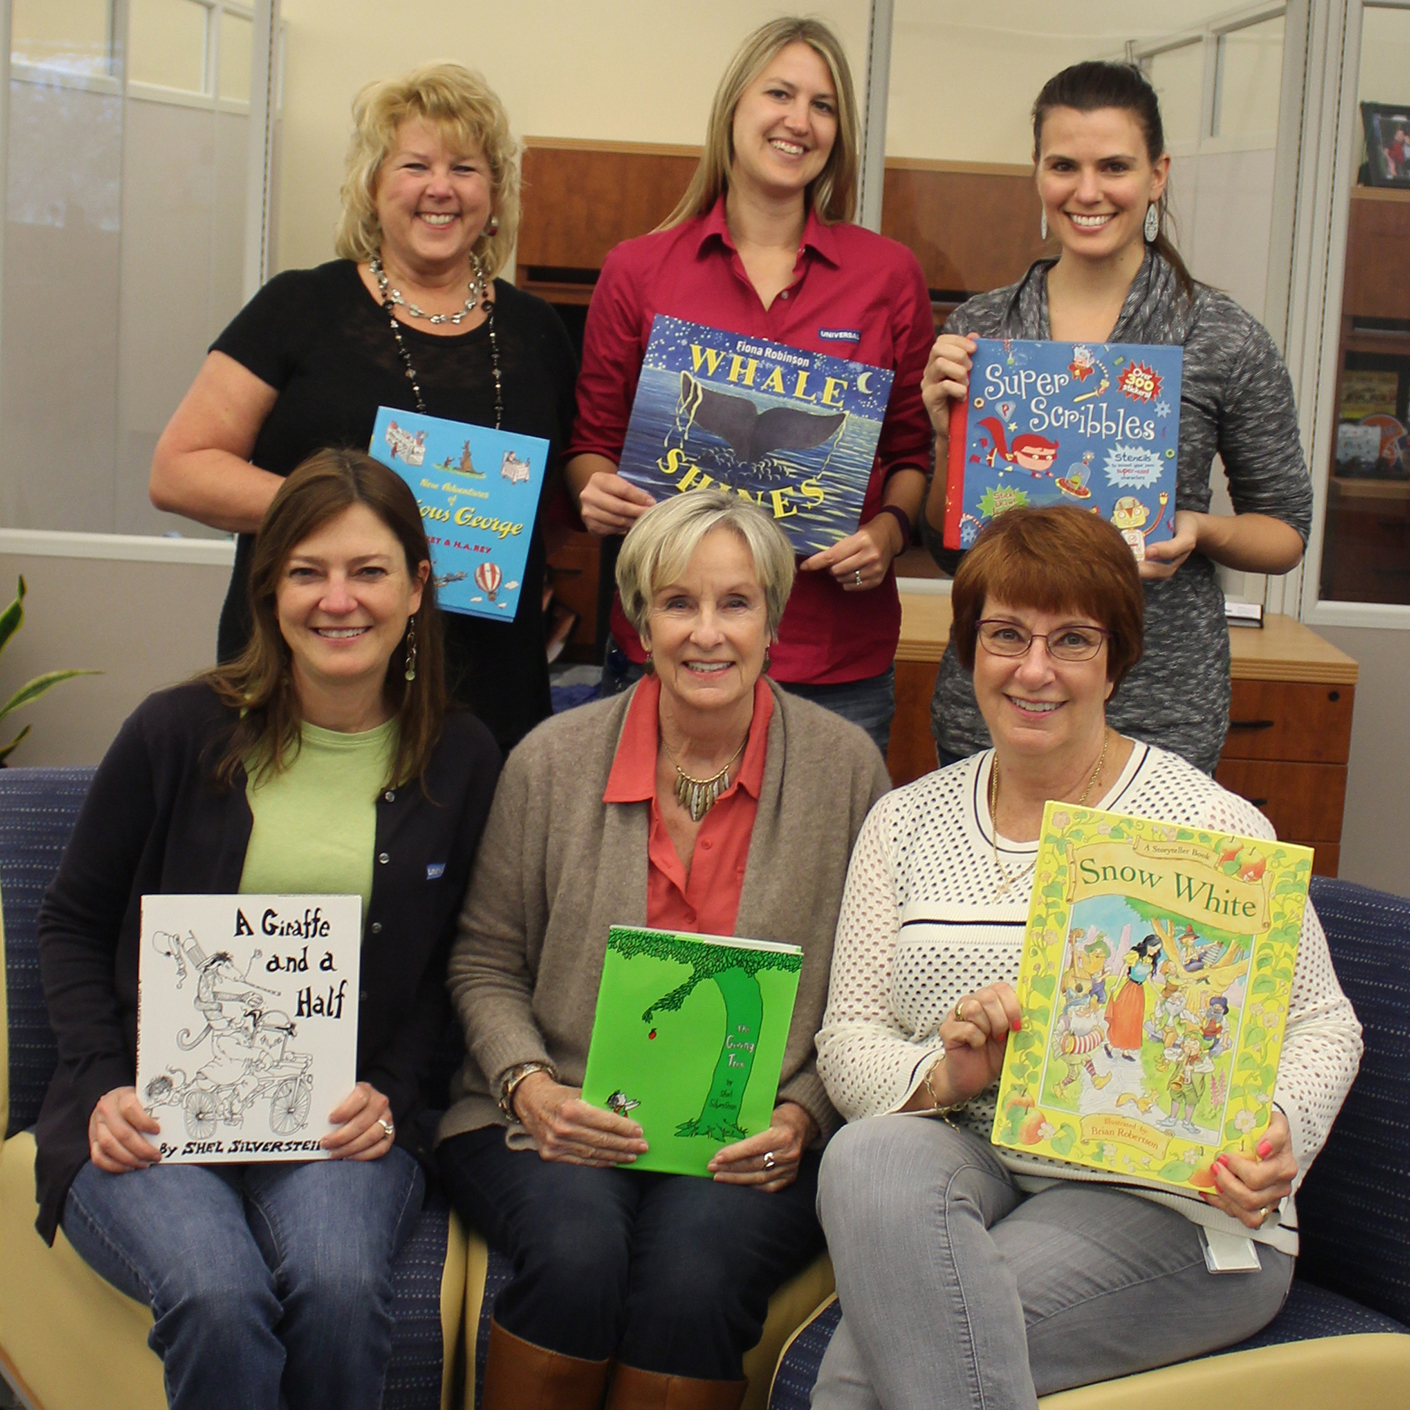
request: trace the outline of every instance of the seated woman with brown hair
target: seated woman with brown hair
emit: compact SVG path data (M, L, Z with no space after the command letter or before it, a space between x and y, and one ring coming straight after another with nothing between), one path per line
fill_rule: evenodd
M498 772L499 754L485 727L466 712L447 713L430 553L415 497L398 475L358 451L320 451L283 480L254 539L251 567L252 638L235 662L148 698L127 721L99 767L40 915L40 965L60 1058L37 1123L38 1230L51 1243L59 1224L82 1257L116 1288L153 1308L150 1345L161 1357L172 1407L378 1407L391 1347L392 1262L419 1214L424 1181L418 1157L422 1084L450 1017L444 991L445 957ZM355 1087L328 1117L327 1160L204 1165L165 1163L152 1139L160 1129L135 1092L141 898L147 893L359 893L363 916ZM197 1004L219 1004L203 978Z
M1203 1200L991 1145L995 1087L1009 1036L1023 1020L1014 992L1045 804L1054 799L1235 835L1273 836L1264 816L1182 759L1113 731L1105 707L1142 652L1142 584L1131 552L1113 525L1075 508L1013 509L992 521L955 575L953 640L995 745L883 798L859 835L838 927L828 1011L818 1038L818 1068L831 1098L850 1123L828 1146L819 1182L819 1210L833 1258L843 1317L821 1367L814 1407L1035 1408L1039 1395L1192 1357L1246 1338L1273 1318L1287 1293L1298 1245L1292 1194L1323 1143L1360 1060L1359 1026L1338 985L1314 908L1306 906L1267 1132L1253 1155L1222 1154ZM1253 1240L1254 1271L1211 1277L1200 1247L1203 1235ZM1093 1049L1095 1081L1124 1064Z
M820 1144L838 1124L815 1070L813 1041L823 1010L834 930L851 846L870 806L890 786L879 752L859 727L776 688L763 674L794 575L793 550L767 514L739 499L704 490L675 497L641 515L627 535L616 568L621 597L654 670L628 692L555 717L530 734L508 759L465 905L449 977L470 1050L459 1079L460 1099L442 1122L441 1169L459 1212L514 1261L514 1275L494 1304L483 1408L598 1406L615 1358L609 1407L737 1407L744 1392L742 1357L759 1340L770 1295L822 1249L813 1203ZM792 943L805 953L770 1127L719 1149L710 1164L714 1179L631 1170L647 1146L638 1122L582 1102L580 1095L610 925L639 925Z

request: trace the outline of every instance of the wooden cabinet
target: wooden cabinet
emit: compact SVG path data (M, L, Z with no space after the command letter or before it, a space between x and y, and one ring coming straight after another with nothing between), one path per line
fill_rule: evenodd
M1215 776L1221 784L1253 802L1272 822L1280 838L1313 846L1316 852L1314 872L1332 876L1337 874L1357 669L1356 662L1290 618L1272 615L1263 629L1230 628L1232 692L1229 735ZM897 786L936 768L936 751L930 731L930 699L951 623L948 595L902 592L902 632L896 658L896 712L888 754L888 767Z

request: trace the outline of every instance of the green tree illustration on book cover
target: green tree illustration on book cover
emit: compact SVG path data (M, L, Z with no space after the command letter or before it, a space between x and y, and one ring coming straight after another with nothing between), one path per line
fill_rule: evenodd
M630 1117L642 1125L650 1149L633 1168L702 1175L717 1149L769 1127L802 964L802 951L796 946L613 925L609 934L583 1088L583 1100Z
M997 1145L1076 1163L1159 1185L1196 1190L1215 1186L1210 1164L1221 1151L1252 1152L1268 1124L1313 856L1312 849L1050 802L1045 810L1017 991L1024 1027L1008 1039L992 1139Z

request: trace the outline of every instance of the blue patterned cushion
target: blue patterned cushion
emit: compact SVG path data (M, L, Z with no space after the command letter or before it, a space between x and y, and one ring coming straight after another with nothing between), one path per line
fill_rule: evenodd
M394 1264L392 1354L386 1375L382 1402L383 1410L436 1410L440 1407L444 1350L441 1314L441 1283L447 1245L450 1207L442 1194L430 1192L416 1226Z
M1410 1325L1410 901L1346 882L1313 877L1312 896L1326 933L1336 973L1362 1024L1365 1049L1356 1081L1341 1110L1328 1141L1296 1197L1301 1230L1300 1276Z
M474 1408L478 1410L481 1405L491 1322L495 1300L511 1279L513 1271L512 1262L508 1257L491 1247L489 1250L477 1331L474 1377Z
M809 1410L810 1397L823 1357L840 1320L841 1310L839 1302L834 1298L808 1323L798 1332L782 1357L776 1372L767 1410Z
M94 772L93 768L0 768L0 898L3 902L5 948L10 1110L6 1138L34 1124L56 1063L56 1045L48 1024L38 965L37 916L42 896L54 874Z

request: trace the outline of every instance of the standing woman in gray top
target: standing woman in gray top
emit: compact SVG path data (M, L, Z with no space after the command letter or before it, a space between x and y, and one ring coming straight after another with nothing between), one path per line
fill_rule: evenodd
M1266 329L1227 295L1194 282L1164 231L1169 162L1155 90L1134 66L1088 61L1064 70L1045 84L1033 108L1036 179L1045 225L1062 244L1059 258L1038 260L1019 283L971 299L953 312L933 347L923 380L923 397L936 432L936 467L921 526L927 546L940 565L952 574L960 556L942 544L950 400L966 395L976 337L1180 344L1184 349L1174 538L1148 545L1140 570L1146 593L1145 654L1108 710L1116 729L1172 751L1212 774L1225 741L1230 694L1227 628L1215 563L1251 573L1284 573L1300 562L1311 521L1312 489L1300 442L1290 377ZM940 665L931 717L942 764L989 746L989 736L952 642ZM1224 462L1235 515L1210 514L1210 470L1216 451Z

